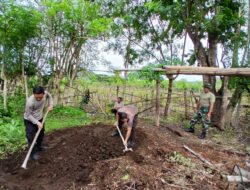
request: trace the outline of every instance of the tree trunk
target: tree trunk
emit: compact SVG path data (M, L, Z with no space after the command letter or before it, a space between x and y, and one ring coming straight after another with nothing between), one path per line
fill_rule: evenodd
M156 126L159 127L160 125L160 80L156 80Z
M208 36L209 49L208 50L208 66L211 67L218 67L218 66L216 62L217 58L217 35L212 34L214 33L209 33ZM206 82L210 82L208 83L212 84L214 94L216 91L215 87L216 83L216 79L215 76L211 76L209 77L208 78L209 81Z
M232 96L232 98L231 98L227 108L227 117L225 117L229 119L228 120L227 122L231 124L231 120L233 113L234 110L237 104L241 98L244 90L244 86L240 85L238 85L235 90Z
M185 51L186 43L187 35L187 31L185 31L184 40L184 42L182 54L182 65L184 62Z
M185 119L188 119L188 104L187 95L187 91L185 88L184 94L184 98L185 112Z
M124 58L125 59L124 64L125 69L128 69L129 65L131 62L130 53L131 43L131 39L132 35L130 29L128 29L128 43L126 47L126 50ZM127 71L125 71L124 74L125 83L123 87L123 97L125 97L126 90L127 86Z
M1 72L0 76L3 81L3 107L6 112L7 110L7 77L5 75L4 70L5 72L4 62L3 62L1 70Z
M247 47L248 47L247 50L247 64L245 65L250 65L250 0L248 2L248 40L247 44L248 42Z
M73 46L74 52L74 54L73 52L71 59L67 62L69 62L68 66L68 70L67 75L69 79L69 86L72 87L73 87L73 82L76 77L79 70L80 64L80 62L79 61L82 47L85 41L81 39L82 40L79 40L77 44L76 44L74 48Z
M167 75L167 76L169 80L168 90L167 95L167 99L164 111L164 115L167 120L167 118L169 113L169 109L171 102L172 92L173 86L173 82L174 80L173 75Z
M201 40L195 32L193 32L193 30L190 26L188 27L187 28L187 32L192 41L194 45L195 54L197 58L198 63L198 67L199 66L205 67L208 66L208 62L207 58L206 51L201 42Z
M222 130L224 130L224 128L230 123L226 122L230 120L227 117L228 98L228 77L224 77L223 82L222 94L222 98L220 99L222 99L220 112L219 116L220 115L218 123L219 128Z
M24 77L24 84L25 88L26 102L28 100L29 94L27 80L27 76L26 75L22 76Z
M6 77L4 75L3 77L4 82L3 95L3 102L4 110L7 111L7 93L8 95L7 85L8 81Z
M21 57L20 60L22 64L22 74L23 85L23 88L25 92L26 98L26 102L28 99L29 93L28 92L27 77L25 74L24 67L23 63L22 63L22 59Z
M59 100L60 102L60 83L63 77L62 73L60 71L59 73L55 73L55 75L53 81L53 101L54 105L56 105L60 103Z

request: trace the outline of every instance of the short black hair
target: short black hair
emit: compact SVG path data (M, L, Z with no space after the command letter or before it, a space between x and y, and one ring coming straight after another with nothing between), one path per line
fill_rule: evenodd
M45 92L44 88L41 86L37 86L33 88L33 94L44 94Z
M123 98L121 97L117 97L121 100L123 100Z
M127 113L123 112L118 112L119 119L122 120L127 118L128 117Z

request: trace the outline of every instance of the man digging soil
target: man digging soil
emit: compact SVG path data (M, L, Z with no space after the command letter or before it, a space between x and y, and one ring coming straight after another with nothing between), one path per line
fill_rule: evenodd
M24 123L26 127L26 136L28 143L29 147L30 147L35 136L39 128L42 128L38 137L35 145L32 151L30 156L32 160L37 160L38 156L37 151L41 151L45 149L45 148L42 144L43 138L44 136L45 126L46 125L42 124L43 118L43 112L45 105L47 97L49 106L48 107L48 111L51 111L53 108L53 103L52 96L46 91L45 91L43 87L39 86L33 88L33 95L30 96L27 101L26 104L24 116Z
M128 105L119 109L117 113L117 119L118 121L116 123L121 130L122 126L126 126L127 127L127 131L126 136L124 140L125 146L127 146L127 148L132 148L133 144L133 140L135 133L137 122L137 117L138 119L137 112L138 114L138 109L136 106L132 105ZM118 136L119 134L118 130L117 130L112 133L112 136Z

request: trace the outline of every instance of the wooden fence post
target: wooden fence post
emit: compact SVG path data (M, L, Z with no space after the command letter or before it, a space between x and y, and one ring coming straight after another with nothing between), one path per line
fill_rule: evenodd
M148 94L146 94L146 108L150 107L149 106L148 98ZM150 112L146 111L145 115L148 116L148 113Z
M130 105L133 101L133 92L132 92L130 100Z
M187 101L187 92L185 88L184 93L184 97L185 111L185 119L188 119L188 114Z
M154 102L153 98L154 100L154 91L152 89L151 94L151 107L155 106ZM150 111L151 111L151 110L150 109Z
M116 97L118 97L119 93L119 86L117 86L116 93Z
M140 97L141 101L141 105L142 109L144 109L144 105L143 96Z
M190 100L193 111L194 112L196 111L195 107L196 109L196 100L194 105L193 101L193 97L194 95L195 96L193 92L194 91L190 91L190 95L191 99ZM194 97L194 98L195 98L196 97Z
M156 126L159 127L160 125L160 80L156 80Z

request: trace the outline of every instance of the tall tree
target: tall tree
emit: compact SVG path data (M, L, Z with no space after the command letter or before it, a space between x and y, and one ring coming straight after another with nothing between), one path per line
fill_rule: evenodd
M142 62L151 63L157 61L158 63L162 63L170 65L178 63L181 64L181 62L173 61L178 59L177 51L173 51L176 49L177 43L174 44L175 37L172 30L167 26L169 26L168 21L160 19L159 14L156 14L147 6L146 1L118 1L115 7L114 16L119 18L116 19L115 25L121 28L119 35L127 38L126 54L124 56L125 63L129 62L132 65ZM166 103L165 110L165 114L167 117L168 110L170 104L171 98L173 80L176 79L172 76L168 76L169 81L168 96ZM126 66L129 64L125 64Z
M60 92L59 90L60 82L64 76L67 76L71 82L75 78L80 65L80 61L79 60L83 45L90 39L95 38L104 34L109 28L110 19L102 16L102 11L100 3L82 0L75 0L71 1L67 0L44 0L42 6L44 6L43 10L45 13L45 31L49 40L49 53L50 51L49 59L53 76L52 80L53 82L54 96L55 102L57 104Z
M199 1L194 1L190 0L186 1L179 0L177 1L154 1L146 4L152 12L160 15L161 20L165 20L169 22L169 26L175 36L181 36L186 30L194 45L194 53L199 66L218 67L217 58L217 47L219 43L228 44L235 40L239 42L237 45L239 46L244 36L236 34L235 29L242 29L238 27L244 24L243 16L239 14L238 15L240 8L243 4L237 1L226 0L224 1L207 1L203 0ZM216 82L215 77L207 76L203 77L204 82L210 82L213 86L213 90L216 94L221 96L223 91L223 85L220 90L216 92L215 86ZM221 104L220 98L216 102L216 110L220 110ZM215 119L217 124L220 119L219 117ZM220 115L219 113L214 115Z
M0 11L0 43L1 65L1 77L4 81L4 89L3 93L4 101L4 108L7 109L7 85L8 81L15 78L22 76L23 82L23 86L26 92L26 97L28 93L26 80L26 76L25 76L30 69L30 64L27 60L27 53L26 48L28 43L31 39L36 37L38 30L38 25L40 21L41 16L32 8L14 4L13 2L9 2L3 1Z

